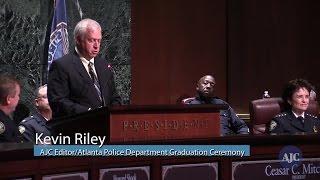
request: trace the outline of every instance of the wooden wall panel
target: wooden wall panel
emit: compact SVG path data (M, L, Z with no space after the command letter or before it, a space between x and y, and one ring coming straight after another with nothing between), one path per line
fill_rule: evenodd
M269 89L271 96L281 96L282 90L285 83L292 79L298 78L306 78L314 84L319 87L320 77L318 74L320 53L319 55L320 25L319 17L320 13L318 10L320 6L320 1L308 0L304 1L300 0L241 0L229 0L228 12L229 34L228 42L229 46L228 51L228 91L229 101L235 108L239 112L248 112L248 101L254 99L261 98L264 90Z
M131 104L174 104L179 96L186 94L191 95L195 95L195 86L197 81L202 75L209 74L216 74L218 85L216 89L217 94L223 98L226 97L226 40L226 31L225 0L213 0L188 1L174 0L134 0L132 3L132 85Z
M272 97L280 96L285 83L294 78L306 78L319 89L320 85L320 78L318 74L320 54L320 20L320 1L314 0L204 0L198 1L166 0L132 0L132 85L131 104L173 104L180 95L194 95L196 82L204 74L215 74L217 78L216 94L229 102L237 113L248 113L248 105L250 100L260 98L265 89L269 90Z

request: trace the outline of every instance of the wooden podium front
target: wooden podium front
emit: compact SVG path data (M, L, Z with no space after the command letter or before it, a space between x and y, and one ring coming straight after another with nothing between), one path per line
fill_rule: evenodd
M110 123L110 143L119 142L145 141L156 140L190 139L202 139L216 137L220 136L220 118L219 113L221 109L225 109L225 106L209 105L210 106L197 105L193 106L187 105L172 105L168 106L128 106L118 107L110 109L109 123Z
M220 110L226 109L228 107L224 105L171 105L161 106L157 105L143 106L137 106L128 105L124 106L121 106L109 108L103 108L77 115L60 119L49 121L49 124L53 129L56 134L70 135L71 137L75 133L89 133L92 135L107 136L109 140L108 143L131 142L137 142L165 140L177 140L182 139L186 140L191 139L205 139L220 136L220 118L219 114Z

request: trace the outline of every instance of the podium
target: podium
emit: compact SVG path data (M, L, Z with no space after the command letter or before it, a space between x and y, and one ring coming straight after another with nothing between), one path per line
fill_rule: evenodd
M59 119L54 119L48 122L48 125L52 128L56 135L63 135L74 136L75 133L90 133L90 135L101 136L107 136L108 143L143 142L170 140L181 140L202 139L206 139L220 136L220 110L226 109L227 105L127 105L123 106L111 107L112 108L105 107L84 113Z

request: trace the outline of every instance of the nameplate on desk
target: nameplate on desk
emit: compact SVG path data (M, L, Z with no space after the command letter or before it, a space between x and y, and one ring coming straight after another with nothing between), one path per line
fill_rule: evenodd
M295 164L292 166L281 166L282 160L270 160L248 161L232 162L232 175L234 180L244 180L248 179L248 174L250 174L250 179L268 180L283 179L320 179L320 158L305 158L303 159L299 159L300 164Z
M44 180L64 180L68 179L69 180L86 180L90 179L88 177L88 173L86 172L74 172L70 173L65 173L49 175L46 175L41 178Z
M148 166L143 166L141 167L130 167L118 168L114 168L100 169L100 180L150 180L150 167Z
M219 112L180 112L176 113L137 113L115 114L110 114L110 127L112 127L110 130L110 142L136 141L147 140L181 139L185 139L208 138L220 136L220 121Z

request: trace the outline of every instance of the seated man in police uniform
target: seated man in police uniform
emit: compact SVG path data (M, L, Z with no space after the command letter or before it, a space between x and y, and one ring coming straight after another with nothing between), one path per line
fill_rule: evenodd
M51 135L49 128L46 124L46 122L50 120L52 116L52 112L48 102L47 95L47 85L43 85L36 90L36 94L35 105L38 111L31 116L23 120L22 121L19 126L19 130L23 135L26 140L35 143L36 133L38 133L38 137L41 133L43 133L42 137Z
M196 89L197 93L196 98L186 103L189 104L224 104L228 106L228 110L221 110L220 113L220 131L222 136L236 134L248 134L249 130L245 122L238 117L234 111L229 105L228 103L217 97L214 97L214 87L216 83L214 77L210 75L206 75L202 77L201 77L197 84Z
M0 74L0 143L15 142L22 142L21 134L19 132L18 128L11 117L17 106L20 99L21 86L19 81L13 76L5 74Z
M275 116L270 123L269 129L271 134L302 134L317 133L319 130L319 121L318 117L312 115L307 113L306 112L309 104L311 87L310 83L303 79L296 79L290 81L285 88L282 97L285 104L285 111Z

